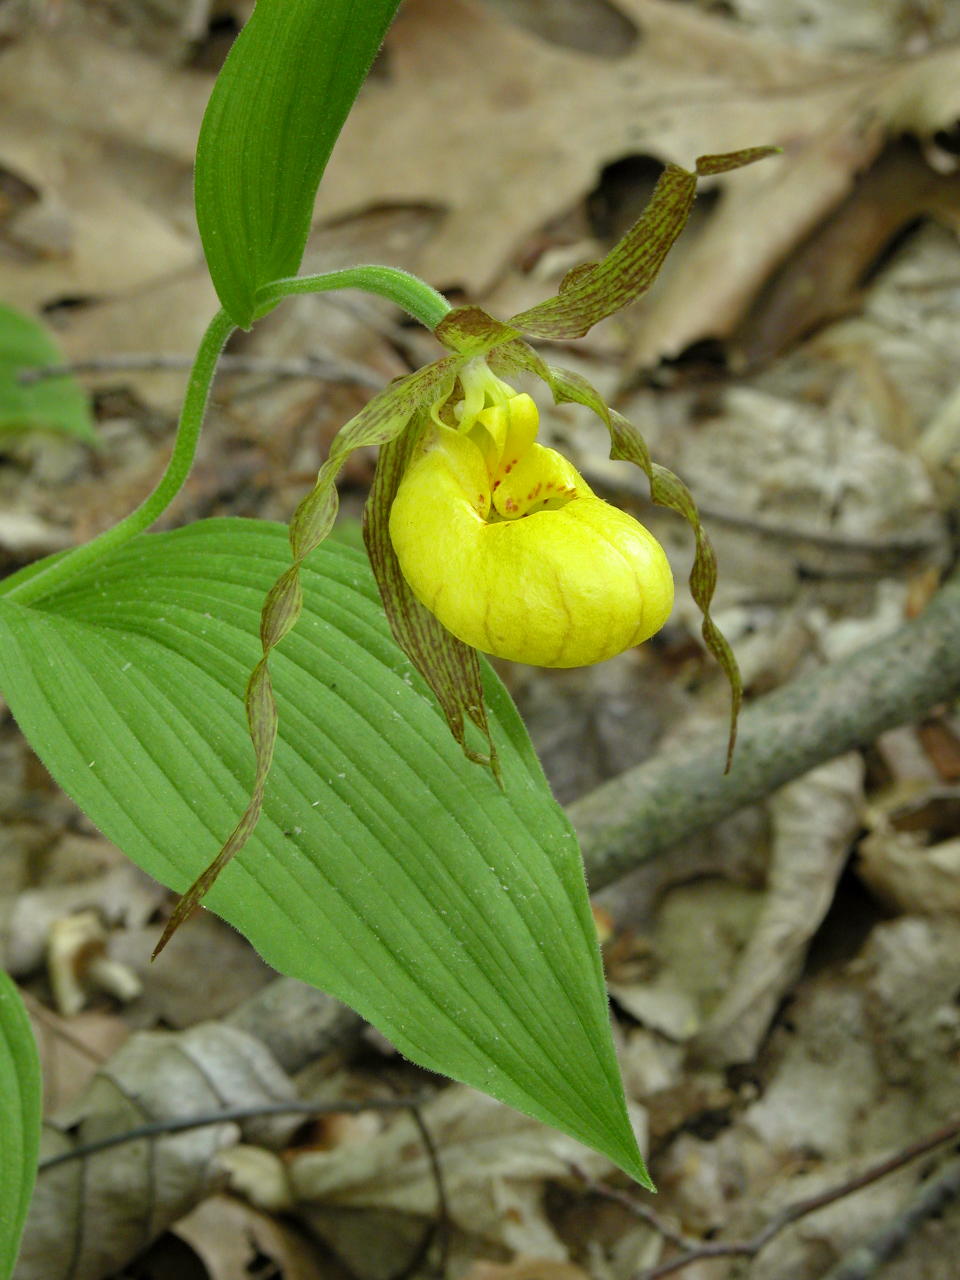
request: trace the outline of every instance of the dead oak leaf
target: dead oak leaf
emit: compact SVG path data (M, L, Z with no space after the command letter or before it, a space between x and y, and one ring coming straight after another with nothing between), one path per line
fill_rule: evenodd
M701 237L682 243L678 263L643 305L632 351L634 364L648 364L707 336L724 336L735 327L770 271L847 195L857 174L872 162L889 136L911 131L927 136L960 114L959 52L952 46L897 62L861 54L814 53L759 36L726 19L663 0L616 0L617 8L637 27L638 39L627 53L616 59L572 52L513 26L472 0L407 0L389 36L386 77L368 83L340 141L321 192L319 214L331 220L371 206L410 203L444 208L446 216L419 258L417 269L442 287L458 284L476 294L489 287L527 237L588 194L604 166L627 155L647 155L684 164L703 151L726 151L761 143L780 143L786 154L734 177Z
M443 206L448 216L420 258L419 269L440 285L460 284L475 292L489 285L524 238L587 194L604 165L625 155L643 153L689 166L696 155L775 141L768 116L768 102L786 94L773 132L791 135L798 89L850 72L862 64L857 58L823 57L767 41L723 20L662 0L618 0L617 6L638 29L638 40L624 56L614 59L572 52L513 26L474 0L407 0L387 39L386 77L369 81L342 135L321 189L320 216L334 218L372 206L404 202Z

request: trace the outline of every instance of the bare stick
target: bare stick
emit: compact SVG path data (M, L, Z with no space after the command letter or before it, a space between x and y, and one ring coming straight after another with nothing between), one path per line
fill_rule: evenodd
M284 360L252 356L227 354L220 357L218 372L256 374L273 377L309 378L354 384L377 390L382 388L384 379L357 362L321 357ZM92 358L59 365L23 369L18 376L20 385L30 385L51 379L87 373L187 371L191 367L192 357L175 354L138 354L134 353Z
M850 1252L825 1276L823 1280L869 1280L881 1266L897 1254L904 1246L917 1228L960 1196L960 1158L955 1158L946 1164L929 1182L925 1183L907 1205L876 1238Z
M800 678L749 705L741 717L737 747L731 772L724 776L726 730L718 728L696 750L661 755L616 777L569 806L569 814L579 834L591 888L597 890L698 831L759 800L819 764L875 740L886 729L918 719L937 704L953 699L960 691L960 579L955 578L942 588L920 616L883 640Z
M421 1112L421 1107L427 1098L399 1097L385 1099L351 1100L343 1099L331 1102L290 1101L237 1107L195 1116L162 1118L79 1145L39 1161L38 1173L74 1160L84 1159L114 1147L141 1140L161 1137L214 1125L273 1115L300 1114L311 1116L331 1114L357 1114L367 1111L407 1111L418 1129L431 1171L437 1198L435 1217L409 1264L399 1273L397 1280L416 1271L436 1238L440 1240L439 1272L444 1275L449 1249L449 1211L445 1185L437 1147Z
M960 1136L960 1114L934 1132L871 1166L862 1173L822 1192L789 1205L775 1215L753 1236L746 1240L701 1242L678 1234L644 1203L631 1195L585 1179L590 1189L620 1203L645 1221L672 1243L685 1249L684 1253L639 1273L636 1280L659 1280L696 1262L715 1258L739 1256L753 1257L788 1226L806 1216L862 1189L941 1145ZM958 1182L954 1191L952 1179L944 1179L946 1186L940 1191L944 1203L953 1195L960 1194L960 1172L955 1170L953 1176ZM827 1280L861 1280L861 1272L832 1272ZM938 1200L916 1220L921 1221L936 1211L942 1202ZM894 1234L898 1219L880 1239ZM953 1169L960 1161L953 1161L946 1168ZM878 1260L876 1266L892 1254L888 1253ZM910 1231L917 1224L911 1219ZM863 1278L872 1273L864 1271ZM876 1249L877 1241L870 1248Z

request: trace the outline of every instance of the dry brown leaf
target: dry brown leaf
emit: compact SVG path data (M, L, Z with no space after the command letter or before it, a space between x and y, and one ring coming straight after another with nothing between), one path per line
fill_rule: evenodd
M212 76L173 68L134 50L107 43L90 34L82 14L70 12L60 23L42 26L0 51L0 111L5 121L0 146L0 171L24 189L24 198L0 228L0 298L28 312L62 300L89 300L100 305L74 308L58 319L65 357L74 360L142 352L192 355L217 301L200 258L192 207L192 157L202 113L212 82ZM162 410L175 413L185 385L186 372L123 377L125 383L135 382L143 399ZM117 385L115 373L99 381Z
M541 1202L546 1179L568 1179L571 1163L601 1177L610 1171L609 1162L569 1138L461 1085L446 1088L420 1110L439 1152L451 1220L463 1230L530 1256L564 1260L567 1251L555 1234ZM330 1151L308 1151L295 1156L288 1165L291 1189L302 1209L313 1200L325 1208L390 1210L429 1219L436 1213L436 1188L430 1164L411 1117L401 1115L370 1142L349 1144ZM634 1109L634 1122L643 1125L642 1112Z
M752 1061L782 999L799 974L811 939L833 900L836 884L861 821L863 764L859 754L849 754L820 767L778 792L771 801L774 835L767 895L755 930L738 963L730 988L694 1042L697 1056L722 1065Z
M164 901L165 891L130 862L122 862L105 872L78 883L53 884L25 890L13 897L4 934L0 938L0 963L15 976L30 974L43 964L50 930L55 921L79 911L95 910L109 923L123 922L129 927L141 926ZM0 906L6 905L0 894Z
M917 729L918 738L942 781L954 783L960 782L960 738L955 727L944 717L932 717L919 725Z
M696 155L780 140L794 130L797 89L858 65L857 59L825 58L746 34L724 20L663 0L619 0L616 6L642 33L631 51L614 60L564 50L504 21L474 0L412 0L404 6L388 38L388 76L368 84L338 144L322 188L318 212L325 217L341 216L379 203L443 203L447 218L420 259L420 270L439 285L461 284L475 293L488 286L523 240L590 192L603 166L628 154L649 154L690 166ZM788 87L771 119L769 98ZM747 185L770 181L770 169Z
M923 837L915 833L900 833L888 828L873 833L862 841L856 866L858 874L883 903L896 911L921 915L960 915L960 838L950 840L927 846Z
M635 47L616 60L571 53L509 24L469 0L413 0L405 6L389 38L388 76L367 87L334 155L318 208L322 216L336 216L390 201L443 202L448 216L420 259L420 270L441 285L460 284L475 292L487 288L520 244L590 191L604 165L628 155L644 154L689 165L694 155L766 142L783 144L785 154L729 181L717 211L645 308L633 349L639 364L676 352L703 337L729 334L768 273L849 191L856 174L873 160L887 137L909 130L927 136L960 114L959 52L953 46L897 63L854 54L818 54L766 39L714 15L662 0L619 0L617 7L641 32Z
M659 906L646 964L608 962L608 990L619 1005L645 1026L674 1041L688 1041L697 1033L708 1013L721 998L740 951L753 928L761 899L758 891L717 878L703 879L669 889Z
M262 1273L263 1268L272 1266L271 1274L287 1280L330 1280L330 1267L317 1259L317 1249L291 1226L227 1196L217 1195L207 1200L175 1225L173 1233L189 1244L202 1261L211 1280L237 1280L241 1277Z
M871 268L900 233L923 216L933 216L949 226L960 226L960 173L941 174L932 167L914 144L902 141L885 148L874 165L854 183L852 191L804 244L800 245L761 290L730 342L732 362L740 369L764 365L787 348L828 321L860 308L863 298L863 283Z
M84 1011L71 1018L64 1018L28 997L27 1004L40 1056L44 1094L44 1115L51 1115L71 1103L88 1084L102 1064L124 1044L130 1035L130 1029L118 1015L94 1010Z
M867 813L868 834L860 844L854 869L880 901L893 910L921 916L960 916L960 795L955 788L942 785L915 737L914 743L933 778L923 781L902 776L876 800Z
M215 1162L217 1151L236 1142L240 1131L236 1124L216 1124L176 1134L141 1139L41 1171L27 1222L15 1280L45 1280L66 1275L73 1280L98 1280L114 1272L220 1184L222 1174ZM51 1120L42 1136L41 1159L159 1119L216 1113L227 1107L288 1100L295 1095L289 1080L260 1041L232 1028L210 1022L181 1033L152 1032L135 1034L96 1075L80 1096ZM287 1135L298 1119L244 1121L243 1134L268 1145Z

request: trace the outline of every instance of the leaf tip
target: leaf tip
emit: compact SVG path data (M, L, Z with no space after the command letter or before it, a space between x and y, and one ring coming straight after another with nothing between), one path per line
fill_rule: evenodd
M199 907L199 895L196 891L196 883L190 890L181 897L165 926L161 935L151 954L151 962L155 962L177 931L195 912Z
M695 162L695 171L698 176L709 176L728 172L771 156L783 153L783 148L774 144L743 149L727 153L698 156Z

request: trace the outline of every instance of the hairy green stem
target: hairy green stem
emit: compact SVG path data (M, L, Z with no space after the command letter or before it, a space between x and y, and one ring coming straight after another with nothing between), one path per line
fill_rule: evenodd
M388 299L432 331L452 308L450 303L439 293L419 278L400 269L377 265L364 265L318 275L300 276L275 281L261 288L256 295L257 319L266 314L283 298L298 294L322 292L339 289L356 288Z
M157 487L141 505L123 520L82 546L31 565L0 583L0 596L29 605L153 525L179 493L191 470L218 360L235 326L223 310L218 312L204 333L192 368L180 416L171 459ZM296 294L320 292L355 287L389 299L432 331L451 307L447 300L419 278L399 269L376 265L365 265L322 274L275 281L257 291L257 318L264 316L284 298Z

